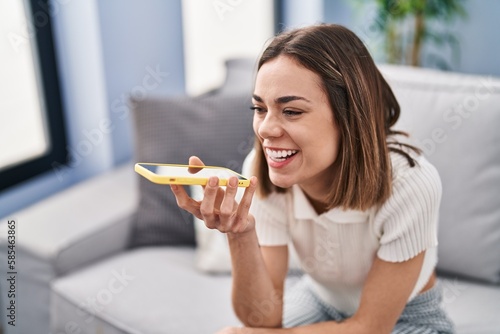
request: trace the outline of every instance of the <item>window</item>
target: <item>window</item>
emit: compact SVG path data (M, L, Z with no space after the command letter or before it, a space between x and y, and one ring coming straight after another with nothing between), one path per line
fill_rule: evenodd
M217 87L223 82L225 73L224 62L229 59L242 58L257 59L263 49L265 41L269 39L281 28L281 22L282 0L254 0L250 1L242 0L216 0L210 1L182 0L183 22L183 33L186 81L186 92L191 95L199 95Z
M47 0L29 0L25 1L0 1L0 36L5 37L0 39L0 190L4 189L33 177L67 161L66 142L59 83L52 35L50 7Z

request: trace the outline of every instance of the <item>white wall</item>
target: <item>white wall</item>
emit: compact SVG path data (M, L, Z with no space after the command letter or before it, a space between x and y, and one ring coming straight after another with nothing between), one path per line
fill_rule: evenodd
M196 95L204 93L221 85L225 77L224 61L229 58L248 58L257 59L264 46L265 41L274 36L274 8L273 1L265 0L218 0L212 1L182 0L184 48L186 71L186 90L189 95Z
M285 25L284 29L296 28L308 25L315 24L323 22L324 17L323 13L324 7L324 1L330 1L328 0L310 0L306 1L302 0L283 0L283 18Z
M185 93L183 43L182 32L181 0L107 0L98 2L99 21L100 23L107 103L107 109L114 129L110 134L113 146L113 160L115 165L130 160L133 155L133 131L131 110L128 99L131 94L139 99L147 94L179 95Z

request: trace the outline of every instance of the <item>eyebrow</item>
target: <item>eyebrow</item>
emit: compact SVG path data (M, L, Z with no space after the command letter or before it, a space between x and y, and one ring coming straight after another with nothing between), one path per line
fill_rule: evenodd
M300 100L305 101L310 103L311 102L307 99L300 96L290 95L288 96L283 96L275 99L274 102L277 104L282 104L293 101ZM262 103L263 101L263 99L259 96L255 94L252 95L253 99L255 99L257 101Z

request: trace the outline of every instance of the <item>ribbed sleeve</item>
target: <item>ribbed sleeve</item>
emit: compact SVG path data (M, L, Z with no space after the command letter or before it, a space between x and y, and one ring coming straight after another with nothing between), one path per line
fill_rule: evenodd
M423 157L419 157L417 166L410 168L405 158L399 155L392 154L393 162L393 194L379 209L374 219L374 227L380 237L380 247L377 253L378 257L388 262L401 262L410 259L426 249L437 245L437 229L439 208L442 190L440 178L436 169Z

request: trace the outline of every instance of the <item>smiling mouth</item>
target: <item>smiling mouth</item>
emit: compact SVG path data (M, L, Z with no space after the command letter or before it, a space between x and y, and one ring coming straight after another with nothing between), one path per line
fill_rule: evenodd
M274 150L267 148L266 149L266 153L269 158L273 161L278 162L282 162L290 158L299 152L296 150Z

